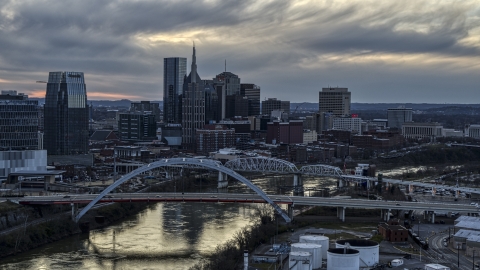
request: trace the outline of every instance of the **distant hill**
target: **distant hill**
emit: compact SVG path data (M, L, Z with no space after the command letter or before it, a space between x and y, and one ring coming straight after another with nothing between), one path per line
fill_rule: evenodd
M406 108L411 108L414 110L431 110L437 108L453 107L462 108L480 108L480 104L441 104L419 103L351 103L351 111L370 110L374 110L385 111L390 108L398 108L399 106L403 106ZM297 111L301 110L302 111L318 111L318 103L311 103L307 102L305 103L291 103L290 106L292 112L298 107Z
M88 104L92 104L95 107L130 107L132 101L131 101L127 99L123 99L121 100L88 100ZM42 105L46 102L44 98L29 98L34 100L38 100L39 104ZM150 101L152 102L159 103L160 108L163 108L163 101Z

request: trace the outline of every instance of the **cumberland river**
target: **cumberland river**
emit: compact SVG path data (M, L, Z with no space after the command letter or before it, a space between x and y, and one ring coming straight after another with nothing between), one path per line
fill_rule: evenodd
M88 234L76 235L22 254L0 260L0 270L26 269L31 270L59 270L74 269L97 270L163 269L187 269L207 255L212 253L217 245L221 244L232 238L239 229L250 224L255 212L255 205L247 204L188 203L159 203L128 219L100 230L93 230ZM278 189L278 186L292 186L292 177L277 176L255 178L252 182L268 193L273 194L277 192L290 195L291 191ZM336 181L332 178L311 178L305 178L304 185L309 188L334 188ZM252 192L242 184L234 180L230 180L229 192ZM209 192L215 191L210 188L203 189ZM177 188L182 185L178 181Z
M180 203L158 203L152 207L123 222L109 226L104 229L91 231L89 235L85 234L77 235L16 256L0 260L0 269L39 269L52 270L83 269L87 270L102 269L187 269L206 255L211 253L217 245L233 237L234 233L251 222L251 216L254 211L252 205L232 204Z

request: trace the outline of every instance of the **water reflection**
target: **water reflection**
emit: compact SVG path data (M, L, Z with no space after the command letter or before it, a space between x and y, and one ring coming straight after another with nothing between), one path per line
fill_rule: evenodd
M84 234L74 236L32 251L0 261L0 269L86 269L90 270L107 269L187 269L204 256L210 254L216 246L232 238L235 232L250 223L250 218L254 211L252 205L237 204L179 203L159 203L152 208L148 209L132 218L104 229L94 230L88 235Z

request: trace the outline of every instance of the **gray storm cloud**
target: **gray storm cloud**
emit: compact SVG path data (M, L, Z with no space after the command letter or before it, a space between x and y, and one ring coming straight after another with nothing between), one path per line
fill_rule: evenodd
M109 96L119 93L139 99L161 100L162 87L163 58L175 56L190 57L192 40L196 42L199 73L203 78L210 78L223 70L224 58L228 63L228 69L241 77L242 81L257 83L262 87L262 97L274 97L295 101L313 101L317 99L320 88L327 85L339 85L351 88L353 102L407 102L453 102L468 103L480 97L479 84L480 4L473 1L265 1L49 1L0 1L0 88L36 93L44 86L33 84L37 80L45 80L49 71L70 70L85 72L89 92ZM463 90L452 97L448 96L452 87Z

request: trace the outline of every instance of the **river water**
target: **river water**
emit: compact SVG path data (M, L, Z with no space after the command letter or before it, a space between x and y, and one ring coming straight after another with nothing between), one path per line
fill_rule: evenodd
M252 205L242 204L173 203L159 203L130 218L119 223L100 230L92 230L89 235L85 234L77 235L16 256L0 260L0 269L43 269L47 270L86 269L90 270L103 269L187 269L214 250L216 246L233 237L234 233L241 228L250 224L254 210Z

